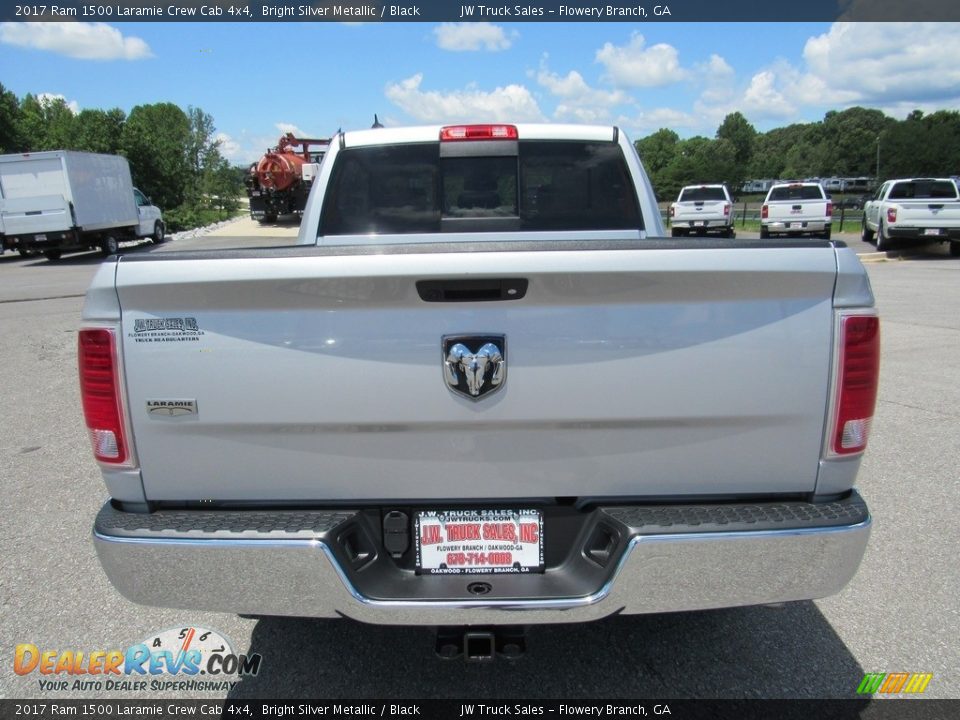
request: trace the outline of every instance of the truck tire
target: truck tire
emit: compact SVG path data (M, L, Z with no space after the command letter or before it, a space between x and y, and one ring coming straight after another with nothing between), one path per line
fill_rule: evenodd
M278 216L274 214L266 214L260 221L261 224L268 223L276 223Z
M769 230L765 227L761 226L760 231L760 239L767 239L770 237Z
M831 240L832 230L832 226L828 226L825 231L823 235L823 238L828 241Z
M60 259L61 255L62 254L60 250L48 250L43 253L45 257L48 261L54 262Z
M671 237L679 237L680 235L680 231L676 228L671 228Z
M960 241L954 241L949 243L949 253L951 257L960 257Z
M24 258L29 258L34 256L37 254L35 250L31 249L19 248L18 251L19 255Z
M152 243L156 244L160 244L164 242L165 236L165 229L163 223L157 220L154 227L154 231L151 237Z
M876 240L876 250L883 252L888 252L894 250L894 241L885 235L883 222L882 219L878 225Z
M866 223L865 216L862 220L861 235L861 240L866 243L870 244L874 244L874 232L869 229Z
M119 243L114 235L106 235L101 242L101 253L105 258L116 254L119 250Z

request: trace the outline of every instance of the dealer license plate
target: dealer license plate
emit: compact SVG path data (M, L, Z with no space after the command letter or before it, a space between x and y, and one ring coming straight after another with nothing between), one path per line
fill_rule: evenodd
M925 229L924 231L924 235L931 236L936 236L940 234L940 230L936 228L931 228L929 229Z
M544 568L542 513L537 510L455 510L418 512L416 516L416 571L422 574L473 574L542 572Z
M36 234L34 238L36 242L43 242L47 240L47 238L46 234Z

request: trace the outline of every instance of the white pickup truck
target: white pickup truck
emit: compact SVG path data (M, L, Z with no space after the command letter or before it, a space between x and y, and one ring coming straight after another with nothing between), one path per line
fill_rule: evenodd
M482 656L499 646L476 627L586 621L620 613L656 613L816 598L836 593L852 578L864 552L872 519L854 484L874 410L879 357L878 320L867 276L851 249L822 240L743 241L666 239L652 189L631 141L614 127L518 124L347 131L334 139L306 208L297 247L125 255L101 267L87 294L79 338L80 384L86 423L110 498L94 521L94 544L109 579L127 599L150 605L254 614L353 618L372 623L475 627L464 635L467 655Z
M722 237L735 238L733 211L733 201L726 186L718 184L689 186L682 188L676 202L671 204L669 210L669 219L672 237L688 235L704 235L710 232L718 232Z
M888 181L882 184L872 199L865 203L861 233L864 242L875 242L878 250L892 250L900 240L917 241L936 241L949 243L950 255L960 256L960 198L957 185L952 179L913 178Z
M763 240L775 235L813 235L829 240L831 237L833 204L822 187L818 182L793 182L772 185L761 207L760 236Z

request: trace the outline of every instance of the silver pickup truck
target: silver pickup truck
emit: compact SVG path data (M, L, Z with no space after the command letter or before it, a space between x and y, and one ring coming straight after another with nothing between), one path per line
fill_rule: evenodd
M864 552L872 519L854 484L873 414L878 373L878 320L868 279L856 256L842 244L819 240L743 241L665 238L651 186L632 143L617 128L524 124L385 129L342 133L332 141L306 209L297 247L128 255L102 265L87 295L78 343L83 406L95 455L111 497L95 520L93 536L102 567L124 597L149 605L255 614L353 618L372 623L471 626L587 621L619 613L653 613L817 598L838 592L853 576Z

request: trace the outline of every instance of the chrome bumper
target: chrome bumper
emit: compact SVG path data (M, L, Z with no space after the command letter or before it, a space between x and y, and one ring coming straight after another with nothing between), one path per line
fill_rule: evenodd
M322 617L346 616L367 623L410 625L480 625L586 622L615 614L655 613L739 606L818 598L839 592L855 574L865 550L871 521L861 500L862 518L853 524L777 529L698 532L686 526L679 532L643 532L624 538L624 549L597 590L583 596L425 600L411 599L374 599L359 592L328 539L311 538L301 531L294 537L284 537L282 532L260 532L260 538L223 531L183 530L178 537L153 537L112 534L98 523L93 534L98 557L112 584L129 600L146 605L234 613ZM495 576L444 576L439 582L470 582ZM409 573L408 583L437 581Z

